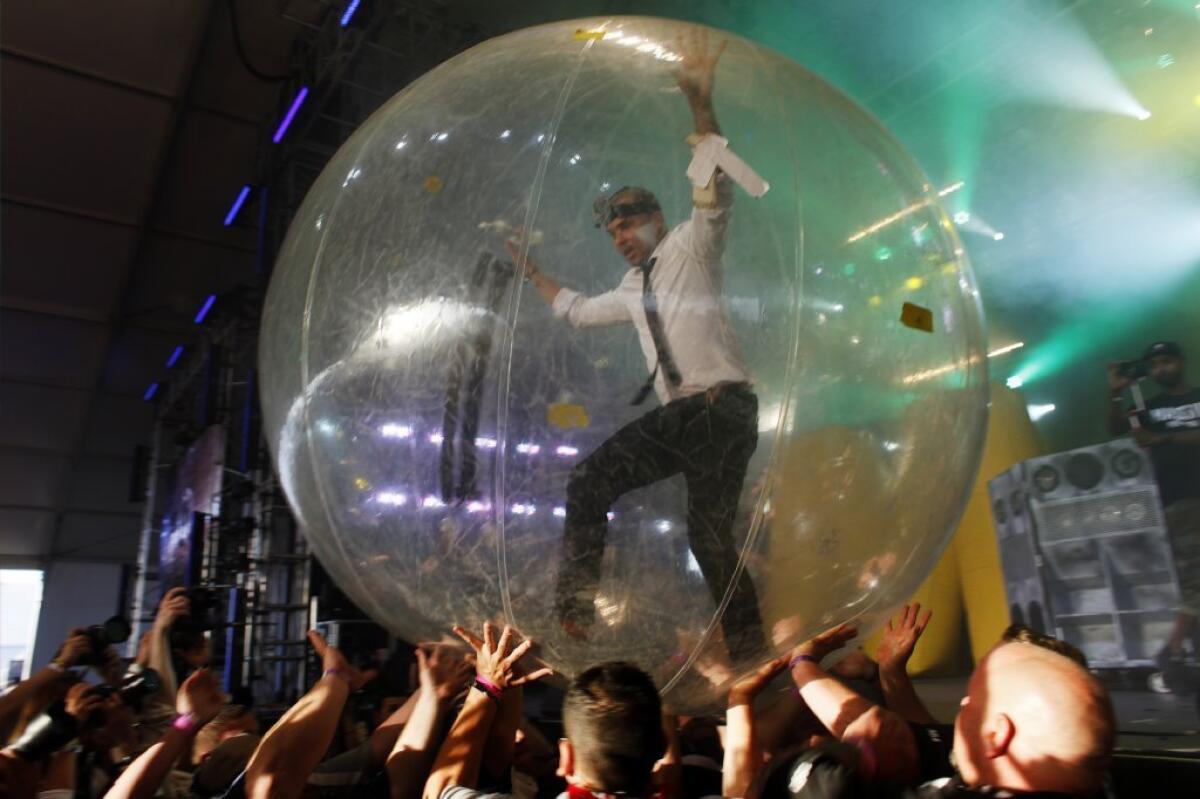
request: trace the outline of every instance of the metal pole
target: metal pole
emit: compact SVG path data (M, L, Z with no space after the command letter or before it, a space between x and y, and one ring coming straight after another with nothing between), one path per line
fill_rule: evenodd
M137 564L137 569L132 608L132 633L127 643L126 653L128 657L136 657L138 646L142 633L143 619L146 609L147 576L150 568L149 562L155 530L155 519L156 491L163 424L161 419L156 418L152 432L151 450L148 464L142 523Z

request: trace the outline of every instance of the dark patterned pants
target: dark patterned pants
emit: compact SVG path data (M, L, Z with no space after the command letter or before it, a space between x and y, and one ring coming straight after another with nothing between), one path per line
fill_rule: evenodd
M559 618L586 627L592 623L607 529L607 513L615 500L626 493L680 473L685 477L687 488L687 522L689 543L715 603L720 602L732 580L739 553L733 544L732 529L749 461L757 445L758 405L756 396L746 384L724 384L700 394L673 401L646 414L622 428L573 468L568 482L563 551L556 600ZM743 569L721 622L730 653L749 656L765 645L754 583Z

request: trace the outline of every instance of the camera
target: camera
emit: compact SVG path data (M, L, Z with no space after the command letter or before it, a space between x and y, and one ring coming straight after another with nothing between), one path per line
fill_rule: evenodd
M128 671L119 682L102 684L92 688L92 694L105 698L115 695L119 697L123 704L135 710L140 710L142 703L146 697L158 691L162 685L161 678L156 670L149 668L141 668L135 671Z
M10 747L19 755L29 761L41 761L60 749L83 732L103 726L107 722L103 711L93 711L82 728L76 718L67 713L65 702L60 700L49 707L46 711L29 723L20 739ZM100 685L92 688L92 693L105 698L117 695L122 703L135 710L139 710L144 699L161 688L161 679L154 669L145 668L134 672L128 672L118 683Z
M1143 359L1135 359L1120 362L1117 366L1117 370L1119 375L1130 380L1139 380L1148 376L1147 362Z
M105 651L110 645L123 643L128 640L131 633L130 623L123 616L114 615L101 624L88 627L83 631L89 641L89 650L75 662L79 666L99 666L105 663Z

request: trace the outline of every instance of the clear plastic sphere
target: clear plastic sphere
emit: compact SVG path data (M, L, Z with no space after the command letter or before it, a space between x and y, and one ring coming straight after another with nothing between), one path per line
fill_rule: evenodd
M575 328L553 314L535 288L515 275L504 241L524 228L532 260L563 285L592 296L613 289L631 269L593 218L594 198L630 184L657 194L668 229L689 219L692 115L674 78L679 36L695 26L647 17L553 23L490 40L434 69L382 106L332 158L295 217L275 269L264 314L260 356L267 431L284 489L315 553L340 586L372 617L409 641L442 639L452 623L508 622L539 642L543 659L568 675L600 660L627 659L646 667L678 709L714 707L748 660L727 615L748 580L761 618L764 659L835 623L854 620L866 632L917 588L941 554L974 482L986 420L986 354L978 292L962 249L934 188L884 127L839 92L786 57L723 32L708 30L709 46L727 42L716 72L713 106L730 148L771 185L760 199L736 187L719 276L723 308L693 308L732 325L757 396L757 438L733 513L728 562L705 577L688 536L689 488L680 474L622 495L611 505L597 585L581 591L595 617L582 636L569 628L558 605L568 484L573 468L622 426L658 407L630 403L651 368L632 325Z

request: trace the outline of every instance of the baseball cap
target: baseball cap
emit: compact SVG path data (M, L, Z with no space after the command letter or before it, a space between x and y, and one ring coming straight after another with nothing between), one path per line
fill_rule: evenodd
M1181 348L1176 342L1168 341L1157 341L1150 345L1146 350L1143 357L1146 361L1160 355L1171 356L1182 358L1183 354Z

